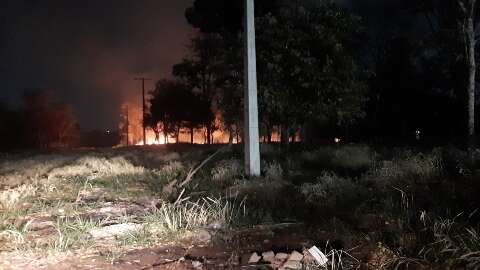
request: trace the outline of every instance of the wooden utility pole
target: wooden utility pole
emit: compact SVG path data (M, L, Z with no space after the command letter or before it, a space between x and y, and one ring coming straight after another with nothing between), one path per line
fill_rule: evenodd
M151 78L139 77L140 78L135 78L135 80L142 81L142 113L143 111L142 118L143 136L143 145L145 145L147 144L146 139L146 134L145 115L146 106L145 101L145 81L153 80Z
M251 177L260 176L261 171L260 164L259 137L258 112L257 89L256 58L255 29L254 0L245 0L245 23L244 27L245 31L244 38L245 43L244 47L245 53L244 57L245 63L245 76L244 80L245 90L244 98L245 130L245 138L244 142L245 154L245 166L246 174Z

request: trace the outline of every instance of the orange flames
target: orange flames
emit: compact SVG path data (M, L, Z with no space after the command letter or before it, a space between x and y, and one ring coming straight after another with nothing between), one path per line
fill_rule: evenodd
M142 124L143 120L141 106L131 103L123 103L121 111L121 117L119 125L119 129L121 136L121 145L144 145L143 138L143 128ZM146 131L146 145L160 145L170 143L175 143L177 142L175 137L169 136L167 139L161 131L157 139L153 129L147 128ZM215 121L215 125L220 128L216 130L212 133L212 143L218 144L227 143L229 142L229 133L222 129L221 115L217 115L217 119ZM193 136L193 144L206 144L207 140L206 129L195 129ZM191 143L191 137L190 130L186 129L181 129L179 135L179 143ZM237 136L234 136L233 143L237 143Z

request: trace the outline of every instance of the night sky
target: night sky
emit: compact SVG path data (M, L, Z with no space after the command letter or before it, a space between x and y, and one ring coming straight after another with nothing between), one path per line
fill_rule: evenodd
M71 104L83 130L116 128L118 120L120 103L127 100L140 103L140 82L132 80L139 75L147 75L155 80L170 76L171 66L180 61L185 53L188 42L195 30L187 24L184 14L185 8L191 5L192 0L144 0L140 1L126 0L108 0L68 1L61 0L35 1L6 0L2 2L0 9L0 101L16 108L21 104L21 96L24 91L41 88L50 90L62 101ZM150 90L154 84L150 82L147 86Z

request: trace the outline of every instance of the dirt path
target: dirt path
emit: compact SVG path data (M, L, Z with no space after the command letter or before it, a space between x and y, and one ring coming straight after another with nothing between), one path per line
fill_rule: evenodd
M27 266L21 269L45 269L49 270L64 269L90 270L95 269L119 270L148 269L270 269L267 264L260 263L253 265L249 265L248 261L253 252L260 254L270 251L277 253L290 253L294 251L302 252L306 248L313 246L324 247L327 242L331 243L335 248L343 248L347 240L341 236L306 227L301 224L278 224L268 226L264 225L232 232L225 232L217 231L212 233L212 239L210 243L204 245L193 242L183 242L173 246L162 246L151 248L131 251L117 259L113 264L109 262L103 257L98 256L83 258L70 257L60 262L48 264ZM352 256L366 257L353 249Z

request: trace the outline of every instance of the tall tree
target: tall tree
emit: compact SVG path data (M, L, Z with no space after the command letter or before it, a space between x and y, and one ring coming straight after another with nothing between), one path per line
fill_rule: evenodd
M355 63L353 56L354 47L352 42L358 30L359 22L357 18L335 5L323 5L317 6L301 5L297 1L298 5L288 6L276 15L270 14L258 19L259 68L260 74L259 88L261 113L269 122L281 124L283 133L283 143L287 144L290 137L289 130L295 129L309 121L316 121L328 119L346 127L351 124L353 120L364 116L363 105L364 101L363 86L360 80L358 67Z
M476 44L476 27L475 16L477 13L476 0L457 0L461 13L461 30L464 36L465 56L468 73L467 91L468 109L468 128L469 146L474 148L475 144L474 140L475 134L475 95L476 73L476 62L475 58Z
M148 115L148 122L151 127L156 127L157 133L162 129L165 140L170 136L174 136L179 143L179 133L182 128L188 128L191 136L191 143L193 143L193 133L196 128L212 122L214 117L210 107L210 102L204 98L199 94L195 94L187 85L180 81L168 80L163 79L157 82L155 90L152 93L150 111Z
M468 144L471 147L475 146L475 115L476 99L475 95L476 89L476 46L479 36L477 35L478 21L480 13L476 0L451 0L447 1L433 0L420 0L414 1L412 0L417 12L423 13L427 19L434 36L444 36L450 32L452 42L450 43L453 50L450 51L452 61L459 59L463 59L463 69L465 73L463 77L463 83L460 82L463 92L459 95L464 97L466 110L466 132ZM436 46L441 46L440 41ZM455 42L461 46L456 46Z
M182 62L173 67L173 75L193 91L199 95L204 102L208 102L213 110L213 104L219 88L222 86L225 79L224 72L225 72L223 58L223 39L217 34L202 34L193 39L190 48L190 55L185 58ZM212 135L215 128L214 122L215 117L206 117L204 123L207 133L207 143L210 144ZM211 116L213 112L207 115Z
M37 91L25 94L24 98L25 102L25 127L26 137L31 146L46 148L54 146L70 146L78 139L79 127L70 107L65 104L57 102L54 100L52 95L45 91Z

